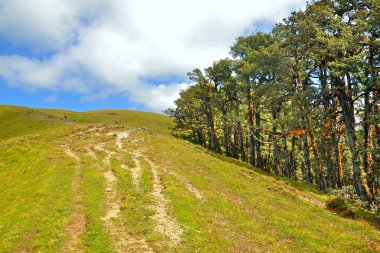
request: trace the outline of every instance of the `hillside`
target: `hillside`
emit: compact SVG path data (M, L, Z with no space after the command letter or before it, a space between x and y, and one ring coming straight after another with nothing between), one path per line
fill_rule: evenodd
M104 110L81 113L59 110L32 109L0 105L0 252L211 252L380 252L380 227L363 220L344 218L327 209L325 205L328 197L315 192L304 185L261 173L232 160L222 159L197 146L171 136L170 129L172 122L167 116L133 111ZM67 122L62 118L65 113L69 116Z

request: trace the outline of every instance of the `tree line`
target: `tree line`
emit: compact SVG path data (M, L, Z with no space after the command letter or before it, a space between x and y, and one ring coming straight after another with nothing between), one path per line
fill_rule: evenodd
M231 57L215 61L212 65L204 69L196 68L187 74L193 85L180 93L180 98L175 101L176 107L165 111L175 119L178 133L196 143L216 152L247 162L263 170L316 185L319 189L338 188L352 184L361 198L369 202L375 201L380 195L380 86L379 78L380 66L380 0L321 0L308 3L305 10L294 12L281 22L275 25L270 33L256 32L250 35L237 38L230 51Z

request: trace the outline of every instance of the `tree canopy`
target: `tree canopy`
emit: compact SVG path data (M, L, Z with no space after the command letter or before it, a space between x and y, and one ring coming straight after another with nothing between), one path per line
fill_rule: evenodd
M322 0L309 2L305 10L292 13L289 17L274 26L270 33L257 32L248 36L239 37L231 47L231 59L222 59L214 62L213 65L203 70L197 68L187 74L194 84L186 90L182 91L179 99L175 101L176 108L166 110L177 121L177 130L184 137L211 150L249 163L263 170L315 185L321 190L353 185L361 198L371 203L379 201L380 191L380 86L379 78L380 66L380 2L376 0Z

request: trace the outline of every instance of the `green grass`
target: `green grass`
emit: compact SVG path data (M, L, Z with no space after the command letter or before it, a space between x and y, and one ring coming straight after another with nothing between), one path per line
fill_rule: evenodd
M0 194L1 198L0 205L0 252L11 252L20 249L49 252L57 252L64 238L63 227L67 220L68 208L72 194L70 190L70 184L73 178L73 164L56 148L61 144L55 140L64 137L59 133L48 135L24 136L13 141L3 141L0 150L1 157L0 166Z
M183 141L161 136L153 136L149 145L154 148L150 154L173 170L185 177L196 187L205 191L207 204L194 203L194 198L169 175L166 179L168 188L167 193L173 201L176 217L189 227L186 236L192 243L184 246L184 251L200 250L206 252L212 249L222 252L236 252L261 250L273 252L283 252L285 248L290 252L371 252L376 250L367 246L374 242L379 243L379 231L364 221L346 219L338 216L329 211L297 198L296 194L283 190L283 188L292 188L287 180L283 180L247 169L234 163L227 163L204 152ZM303 190L302 194L315 198L318 194L309 191L307 187L298 187L299 190ZM207 228L213 231L211 236L207 231L200 229L200 223L204 230L207 224L212 224ZM327 196L319 195L319 199L327 199ZM199 232L198 238L194 230ZM203 215L193 215L200 212ZM215 218L216 212L220 216Z
M88 156L84 163L82 174L83 182L81 186L81 192L84 196L83 203L86 208L86 215L88 224L86 232L84 234L83 244L88 252L112 252L111 248L109 235L103 225L103 222L98 218L103 216L103 208L105 204L105 197L104 193L105 181L100 167L94 166L91 159Z
M80 203L85 213L86 221L85 231L81 237L80 248L87 252L114 252L113 238L101 218L105 212L106 201L104 171L110 168L118 178L117 195L121 201L120 219L114 221L118 229L124 229L129 235L139 238L145 237L150 247L159 252L380 252L380 231L373 223L379 222L378 218L371 217L372 223L365 220L344 218L299 197L299 195L326 203L329 197L304 184L280 177L268 175L233 159L224 158L170 135L172 121L165 116L157 114L117 110L80 113L61 110L47 110L5 106L0 107L0 252L62 252L69 239L64 229L73 221L73 205ZM158 172L164 187L163 193L170 203L168 213L180 224L184 231L181 243L174 247L170 247L167 239L155 230L152 189L153 179L150 165L145 159L153 161L158 167ZM107 149L117 152L113 136L83 132L94 126L104 126L121 130L140 127L150 128L151 132L131 133L130 138L141 140L137 142L125 141L123 153L111 159L111 168L103 163L104 153L95 149L96 159L88 155L86 149L105 141ZM139 159L142 170L139 190L133 185L131 171L121 167L122 163L132 168L136 165L130 153L138 149L146 156ZM197 199L176 176L169 172L174 172L202 193L204 199ZM80 164L64 153L63 145L69 145L81 159ZM73 181L79 177L81 184L75 192L72 187ZM65 123L62 116L66 113L70 119ZM79 174L75 174L79 167Z
M0 141L28 134L31 134L48 130L56 128L59 123L62 123L63 119L63 113L62 117L52 114L42 110L25 108L24 107L4 106L0 106Z

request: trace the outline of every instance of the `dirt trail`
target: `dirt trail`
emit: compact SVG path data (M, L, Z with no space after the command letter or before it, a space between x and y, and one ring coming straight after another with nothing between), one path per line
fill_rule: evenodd
M291 188L284 186L286 187L282 187L280 186L281 189L286 192L293 195L302 200L317 206L322 208L326 208L326 203L323 202L319 200L308 196L304 194L300 191L294 188L295 189Z
M130 134L131 130L127 130L125 131L116 133L116 138L115 143L118 149L119 150L121 151L123 147L122 139L123 141L123 139L127 139L129 136L129 132Z
M75 152L74 153L72 149L67 146L64 146L64 150L67 155L68 156L72 158L78 163L80 163L80 158Z
M155 200L155 205L152 207L156 213L152 218L156 224L156 231L157 231L165 236L169 239L171 247L180 243L183 230L177 221L169 215L170 204L162 192L164 187L158 174L158 168L153 162L147 159L147 161L151 168L153 179L153 187L152 194ZM142 171L140 159L145 156L138 150L134 150L132 153L134 162L136 166L130 169L132 175L133 183L139 190ZM121 151L123 147L122 139L128 138L130 142L137 142L144 139L129 138L130 133L135 132L149 131L149 129L141 128L132 129L122 132L116 133L116 145L119 151ZM203 198L202 194L183 178L176 174L174 176L179 180L195 195L200 198ZM123 167L128 168L125 164Z
M64 150L68 156L73 158L76 162L76 168L72 185L72 189L75 195L74 199L75 203L73 207L72 222L66 226L65 231L66 234L69 238L67 245L64 246L64 252L84 252L83 249L80 249L82 240L81 239L82 234L86 231L86 225L87 221L86 220L84 206L80 204L82 196L79 192L79 190L82 180L80 175L81 171L80 165L81 161L79 156L71 149L65 145Z
M305 201L315 205L319 207L326 208L326 204L319 200L311 198L307 196L303 195L300 193L297 192L295 193L298 198Z
M140 182L141 178L142 170L139 158L142 155L137 151L131 154L133 154L133 159L136 166L134 168L130 168L130 170L132 174L132 181L136 188L139 189L140 187Z
M106 143L103 143L96 144L95 149L102 151L106 154L105 158L103 159L103 163L108 166L108 170L104 171L103 175L105 179L106 183L105 191L106 193L106 207L107 213L100 219L107 221L113 218L117 218L120 212L120 200L117 195L117 185L118 179L115 174L110 167L111 165L111 160L112 156L116 155L116 153L105 148Z
M151 132L149 129L145 128L134 128L132 129L131 129L119 132L109 132L108 135L116 135L116 138L115 143L118 149L118 150L122 151L123 147L122 139L128 139L130 134L133 133L137 132L141 132L145 131L150 133ZM136 138L132 138L128 140L131 142L137 142L145 139L143 138L138 139Z
M112 170L108 170L103 173L106 180L106 208L107 212L101 219L103 220L111 236L111 238L115 251L120 253L129 252L137 252L135 253L143 252L154 253L153 249L148 244L143 236L131 235L122 224L123 223L120 216L121 211L120 207L121 201L117 194L117 185L118 179ZM101 143L95 146L95 148L107 154L103 161L107 166L111 166L110 160L113 155L118 159L121 159L119 154L104 148L106 143ZM130 130L120 132L108 132L107 135L115 135L116 137L115 143L119 152L118 153L122 151L123 145L122 140L128 138ZM122 167L126 167L126 165L121 165Z
M112 237L116 237L119 239L116 241L114 241L114 248L116 252L123 253L129 252L138 253L152 253L154 252L152 248L148 245L145 239L146 238L142 238L135 236L135 237L130 235L129 233L124 230L118 229L114 229L116 230L111 231L111 234L115 236Z
M153 179L153 187L152 194L155 200L155 205L152 207L156 213L152 218L156 224L156 230L168 238L170 243L169 246L175 246L181 241L181 237L183 233L183 230L176 220L169 215L169 201L167 200L162 192L164 188L160 179L156 165L151 160L147 160L151 168ZM138 190L139 190L142 171L141 163L140 159L144 157L140 150L134 150L132 153L134 162L136 166L130 169L132 176L133 183ZM137 142L143 140L143 139L130 138L130 133L135 132L147 131L150 132L148 129L142 128L132 129L122 132L113 133L116 137L115 143L119 151L122 151L123 147L122 139L128 139L129 142ZM141 251L136 252L153 252L153 250L149 247L144 238L141 238L137 240L132 240ZM122 165L123 168L129 168L125 165Z
M156 214L152 217L156 222L156 230L167 237L170 241L170 246L174 246L180 243L183 232L183 230L179 224L174 218L169 215L169 202L166 198L162 192L164 187L158 174L158 170L155 164L151 161L147 160L151 167L153 178L153 191L152 193L155 199L155 204L153 208Z
M177 174L176 172L172 171L168 171L167 169L163 168L162 169L163 171L171 175L176 178L179 182L185 186L187 190L191 192L197 199L203 199L204 197L202 193L195 187L185 178Z
M93 151L96 150L106 154L102 161L106 168L103 174L106 182L105 189L106 204L105 209L105 214L101 218L110 234L113 245L116 252L154 252L142 235L131 235L123 224L124 222L121 213L121 199L118 195L117 188L118 179L111 167L111 159L117 159L122 160L121 155L123 151L123 145L127 138L129 143L139 141L142 139L131 138L130 133L135 132L148 131L145 129L131 129L124 131L116 132L102 128L91 128L86 131L87 134L93 134L102 133L100 135L115 136L115 144L117 148L117 152L110 150L106 148L109 142L101 142L85 149L90 156L96 161L99 154ZM164 186L159 175L159 169L152 161L147 160L151 168L153 180L152 194L155 202L152 208L155 213L152 218L155 222L155 227L156 231L168 238L170 248L180 243L183 232L183 230L179 223L170 214L170 203L163 193ZM73 219L73 223L68 226L66 230L70 237L70 241L65 249L69 252L79 252L78 247L81 242L80 238L85 230L86 224L86 220L84 214L83 206L76 205L74 209ZM136 167L130 168L124 164L121 165L122 168L128 168L131 172L133 185L139 190L142 171L141 160L145 158L139 150L134 150L132 153ZM164 172L172 175L186 187L196 198L200 199L204 198L201 192L189 183L186 179L175 173L162 168ZM66 154L74 159L80 168L81 159L75 152L69 148L65 148ZM79 191L80 181L74 180L76 183L72 186L75 191ZM80 180L79 171L76 177Z
M139 191L140 187L140 181L142 170L140 162L138 158L141 156L140 152L136 151L135 151L131 154L133 154L133 159L136 166L132 168L130 168L126 165L124 164L123 163L122 168L130 170L132 175L132 182ZM130 138L129 137L130 133L140 131L139 129L130 129L125 131L119 132L112 132L107 135L114 135L116 136L115 143L119 152L122 152L123 148L123 144L122 140ZM128 141L132 141L135 139L131 139Z
M89 147L91 148L87 147L86 150L87 151L87 155L91 156L92 158L96 160L97 158L97 157L94 151L94 147Z
M98 144L94 147L94 148L105 153L106 153L106 155L104 159L103 158L103 163L109 166L110 164L111 157L117 153L114 152L106 149L103 147L107 144L103 142Z
M106 203L107 211L106 215L101 218L101 219L105 221L109 220L113 218L117 218L120 212L120 201L117 196L117 192L116 188L118 180L113 171L109 170L103 173L106 180L106 189L105 187L106 195Z
M106 129L106 127L102 126L104 127L93 126L95 127L91 127L86 130L87 133L98 133Z

